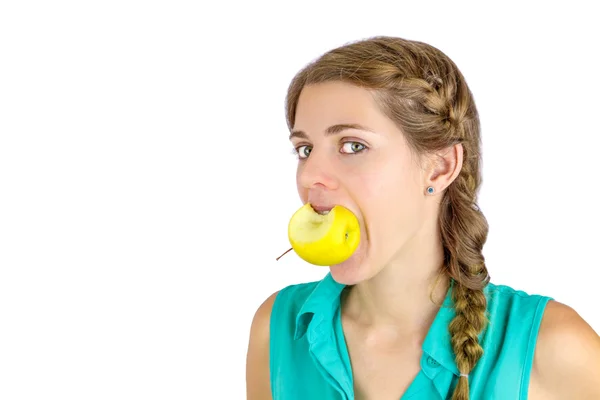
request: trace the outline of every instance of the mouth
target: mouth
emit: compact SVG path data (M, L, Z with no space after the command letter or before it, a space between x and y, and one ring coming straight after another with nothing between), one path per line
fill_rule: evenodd
M311 206L315 212L321 215L327 215L332 210L333 206L323 206L311 204Z

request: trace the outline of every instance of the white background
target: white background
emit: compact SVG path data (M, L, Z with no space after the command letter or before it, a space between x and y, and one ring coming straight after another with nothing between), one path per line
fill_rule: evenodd
M283 106L287 86L296 71L323 52L350 41L382 33L427 42L447 53L465 74L480 111L483 140L483 182L479 203L491 227L484 253L493 282L552 297L575 308L600 333L599 288L599 168L598 164L600 71L597 14L587 2L536 3L526 2L381 2L218 2L144 1L50 2L4 1L0 7L0 397L4 399L245 399L245 361L250 322L257 307L267 296L284 285L320 279L328 269L305 265L291 252L276 263L275 258L289 247L286 234L289 217L300 205L294 184L295 160L288 142Z

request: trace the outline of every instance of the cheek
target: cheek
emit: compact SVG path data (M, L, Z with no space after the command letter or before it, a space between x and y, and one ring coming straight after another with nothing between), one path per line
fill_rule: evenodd
M402 230L413 225L418 214L419 200L419 189L414 179L410 175L399 173L400 169L383 168L376 174L364 175L356 178L353 183L356 195L356 200L361 208L370 230L377 231L383 234L397 233L398 229Z

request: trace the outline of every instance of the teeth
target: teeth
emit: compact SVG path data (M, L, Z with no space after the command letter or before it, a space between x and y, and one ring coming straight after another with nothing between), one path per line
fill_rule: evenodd
M328 213L332 210L331 209L327 210L318 210L314 207L312 207L313 211L318 214L321 215L325 215L330 214Z

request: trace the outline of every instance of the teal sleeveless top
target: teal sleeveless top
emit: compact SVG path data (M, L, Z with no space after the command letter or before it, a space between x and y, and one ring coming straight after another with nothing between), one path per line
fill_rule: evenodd
M338 284L329 273L320 281L287 286L278 293L273 305L270 323L270 376L273 400L354 400L352 371L341 322L340 295L345 285ZM531 295L506 286L489 283L484 290L488 303L489 324L480 335L480 342L485 353L468 376L471 399L526 400L537 335L545 307L550 297ZM450 399L460 376L455 362L447 326L455 315L452 307L451 288L449 288L443 305L438 312L427 334L422 346L421 368L418 374L400 400L413 399Z

